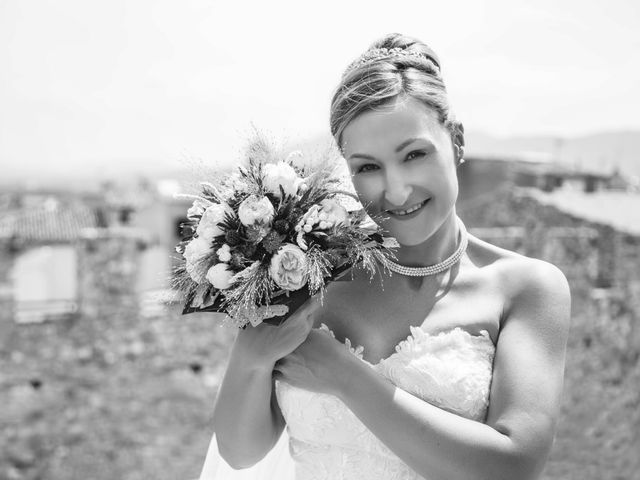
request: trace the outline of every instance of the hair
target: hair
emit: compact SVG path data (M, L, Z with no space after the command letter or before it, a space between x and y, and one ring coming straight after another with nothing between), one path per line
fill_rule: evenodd
M403 97L411 97L417 99L436 112L441 123L450 133L453 140L457 145L464 145L462 125L456 122L451 110L445 85L440 72L440 63L434 51L422 42L414 38L397 33L391 33L374 42L360 58L366 58L367 53L377 48L401 49L413 55L385 57L359 64L357 60L345 71L332 99L330 110L330 128L337 145L341 150L343 131L352 120L365 111L370 111Z

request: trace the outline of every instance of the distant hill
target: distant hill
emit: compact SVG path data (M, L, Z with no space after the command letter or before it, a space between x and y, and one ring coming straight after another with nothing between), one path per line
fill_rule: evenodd
M477 131L466 132L466 150L469 155L486 156L526 156L534 158L544 158L550 161L557 161L571 167L594 172L608 174L617 168L624 174L640 176L640 131L626 131L604 132L575 137L534 136L500 137L490 135ZM328 144L329 137L320 135L301 142L296 145L311 148L321 148Z
M499 138L479 132L469 132L466 136L467 150L469 154L482 155L499 155L530 154L546 156L551 160L555 160L566 165L605 174L611 173L616 168L624 174L640 176L640 131L618 131L616 132L605 132L582 136L564 138L549 136L511 137Z
M476 131L471 131L466 134L466 150L469 155L511 156L527 155L555 160L570 166L599 173L610 174L616 167L625 175L640 177L640 131L619 131L598 133L576 137L559 138L551 135L543 136L498 137ZM83 171L68 172L59 166L53 168L44 164L37 169L15 166L5 170L0 178L0 186L3 190L20 188L26 185L45 187L63 187L70 190L94 190L104 178L105 169L94 166ZM108 170L108 178L113 180L126 179L143 176L151 180L165 178L189 178L189 172L185 169L164 166L161 162L139 161L141 162L122 162L121 167L116 167L116 161ZM329 135L318 135L296 142L289 143L296 148L323 150L331 143Z

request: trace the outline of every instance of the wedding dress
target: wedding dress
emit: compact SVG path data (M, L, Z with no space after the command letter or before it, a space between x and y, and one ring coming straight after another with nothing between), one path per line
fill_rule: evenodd
M428 478L417 474L389 449L335 396L300 389L282 381L276 381L276 396L287 426L278 443L266 457L253 468L236 471L230 468L219 456L214 434L200 480L385 480L410 480ZM483 329L479 335L474 335L458 327L438 334L429 334L419 327L411 327L409 337L397 345L393 354L374 364L363 359L363 346L353 347L349 339L345 339L344 345L349 351L400 388L436 406L461 416L480 422L484 421L487 413L495 347L487 331ZM323 323L319 329L333 336L333 332Z

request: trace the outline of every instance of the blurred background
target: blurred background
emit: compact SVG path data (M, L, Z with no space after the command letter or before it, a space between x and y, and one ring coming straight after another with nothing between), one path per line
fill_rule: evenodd
M423 39L439 54L454 110L466 126L467 161L460 169L458 211L471 233L492 243L554 263L566 273L572 289L572 327L567 360L563 413L544 479L640 479L640 115L640 62L640 4L632 0L537 2L491 0L452 2L231 2L196 0L29 1L0 0L0 405L0 479L189 479L198 477L211 433L212 406L233 332L221 327L214 314L180 315L181 306L172 300L168 280L188 203L173 194L191 191L204 172L231 167L238 159L253 125L292 146L314 149L329 145L329 100L344 68L379 36L399 31Z

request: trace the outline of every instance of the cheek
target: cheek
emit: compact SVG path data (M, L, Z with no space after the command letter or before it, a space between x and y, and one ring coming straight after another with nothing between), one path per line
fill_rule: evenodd
M375 175L356 175L352 177L352 181L357 194L362 204L365 205L369 202L374 208L380 200L383 189L383 182Z

